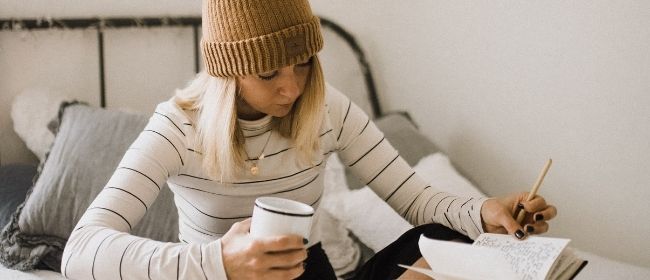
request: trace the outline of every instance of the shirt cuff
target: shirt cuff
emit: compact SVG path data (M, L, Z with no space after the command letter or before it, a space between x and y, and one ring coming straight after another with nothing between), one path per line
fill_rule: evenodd
M213 242L206 244L206 248L207 258L211 260L205 262L208 263L215 264L213 265L209 266L213 268L210 274L215 277L208 277L208 279L227 279L227 275L225 269L223 261L222 252L221 241L220 239Z
M464 227L468 229L467 232L468 237L473 240L477 238L481 234L485 232L482 225L481 209L483 205L489 198L485 197L474 199L471 204L465 205L461 211L468 215L462 215L467 218L463 220Z

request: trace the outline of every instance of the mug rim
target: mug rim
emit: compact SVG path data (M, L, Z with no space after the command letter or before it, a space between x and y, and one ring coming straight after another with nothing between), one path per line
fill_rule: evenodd
M302 217L309 217L313 216L314 212L313 207L301 202L289 199L274 197L258 197L254 203L255 207L258 207L263 210L278 214L291 216ZM295 206L295 211L285 209L272 205L273 202L282 203L287 203L290 205Z

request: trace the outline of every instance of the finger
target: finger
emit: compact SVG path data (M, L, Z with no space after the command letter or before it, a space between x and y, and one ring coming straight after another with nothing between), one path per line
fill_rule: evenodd
M304 249L303 237L298 235L283 235L279 236L264 238L260 238L253 242L254 249L261 252L276 252L283 251L300 249Z
M507 214L502 214L504 215L500 215L499 223L507 230L508 234L512 234L514 236L519 239L523 239L525 236L525 234L521 225L516 222L514 218Z
M542 210L546 208L547 206L546 202L544 198L540 196L535 196L532 200L523 202L520 203L524 206L524 210L529 213L534 213Z
M547 232L549 227L548 223L541 221L543 222L539 222L532 224L528 224L524 226L524 230L529 234L541 234Z
M269 271L269 278L265 277L265 279L295 279L297 278L304 273L305 269L304 265L301 263L289 268L274 268L270 270Z
M307 249L299 249L297 250L286 251L278 253L269 253L265 254L262 258L263 259L262 263L265 267L276 268L290 268L300 264L304 262L307 258Z
M248 219L234 223L231 228L234 232L241 233L248 233L250 230L251 220L249 217Z
M556 207L552 205L548 205L548 207L534 214L534 217L533 215L535 221L547 221L552 219L557 215L557 211Z
M498 228L490 230L487 231L491 233L504 234L508 234L508 232L505 228L501 227Z

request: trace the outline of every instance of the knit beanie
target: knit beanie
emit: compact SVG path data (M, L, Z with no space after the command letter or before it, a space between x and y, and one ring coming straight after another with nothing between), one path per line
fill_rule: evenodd
M319 19L313 15L308 0L203 0L202 13L202 38L201 45L205 69L211 76L224 77L241 76L272 71L288 65L300 63L318 52L322 47L323 41L320 29Z

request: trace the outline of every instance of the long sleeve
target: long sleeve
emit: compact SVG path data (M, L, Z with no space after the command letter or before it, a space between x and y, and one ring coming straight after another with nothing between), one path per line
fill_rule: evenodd
M107 184L91 204L74 229L64 250L61 270L64 277L77 279L226 279L225 271L222 262L220 240L201 244L166 243L135 236L129 233L141 219L154 202L168 178L180 173L187 160L186 138L183 129L183 121L177 117L158 112L158 107L147 125L127 151Z
M461 197L437 190L435 186L428 185L408 164L391 145L385 138L383 134L368 117L364 112L346 97L330 87L328 100L332 125L336 139L338 152L344 164L352 169L353 173L369 186L375 193L412 224L417 225L434 222L439 223L466 235L473 239L483 232L480 213L481 207L486 198Z

